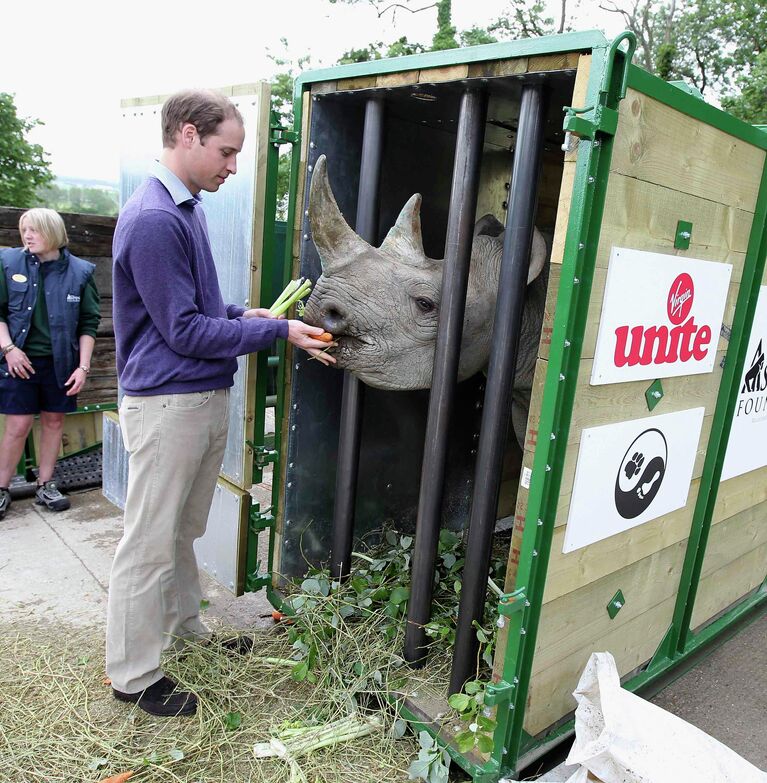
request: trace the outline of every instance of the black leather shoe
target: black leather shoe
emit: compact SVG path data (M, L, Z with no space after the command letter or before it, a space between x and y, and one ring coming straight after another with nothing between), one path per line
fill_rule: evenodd
M214 634L210 639L209 644L235 654L246 655L250 653L254 645L254 641L253 637L247 636L238 636L226 638L222 638Z
M197 707L197 698L193 693L184 691L177 691L175 682L167 677L163 677L142 691L135 693L125 693L113 688L113 694L116 699L127 702L136 703L141 709L150 714L161 717L194 715Z

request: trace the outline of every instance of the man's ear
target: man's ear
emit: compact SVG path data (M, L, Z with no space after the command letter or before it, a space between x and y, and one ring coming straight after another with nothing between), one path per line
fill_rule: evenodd
M189 148L193 145L195 137L197 136L197 130L194 124L190 123L184 123L181 127L179 134L180 141L183 147Z

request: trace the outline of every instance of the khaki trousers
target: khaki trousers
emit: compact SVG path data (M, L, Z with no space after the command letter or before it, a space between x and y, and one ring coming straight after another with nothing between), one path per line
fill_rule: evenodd
M213 391L140 397L124 396L120 408L120 423L125 447L129 453L129 474L124 519L124 534L117 548L111 572L108 603L106 669L115 690L136 694L163 677L159 656L179 638L190 638L208 633L199 616L201 592L193 542L205 533L208 515L225 448L228 418L228 389Z

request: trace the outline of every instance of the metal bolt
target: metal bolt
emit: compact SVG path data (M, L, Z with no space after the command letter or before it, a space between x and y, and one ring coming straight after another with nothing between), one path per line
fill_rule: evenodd
M309 145L310 149L314 149L316 145L315 144L312 140Z
M520 635L524 635L526 634L526 630L525 628L521 628L520 633Z
M292 462L289 463L289 467L290 469L294 468L294 463Z
M614 606L618 609L622 608L623 604L623 603L619 601L615 601L614 604Z
M303 236L304 241L309 239L309 235L310 234L306 233Z
M551 433L550 436L550 440L553 441L557 438L556 437L554 433Z
M532 553L533 558L538 556L538 551L534 549Z
M313 167L314 166L310 165L309 164L307 168L310 173L313 169Z
M601 143L598 139L595 139L593 143L594 148L595 147L599 147Z
M547 464L545 467L546 472L550 472L551 470L551 466Z
M652 396L657 399L661 398L662 394L657 390L652 392Z
M579 249L581 249L581 250L585 248L585 244L581 242L580 244L579 242Z
M588 179L589 184L593 184L595 181L595 180L594 176L589 176Z
M288 482L287 485L288 488L292 487L292 482Z
M292 425L291 427L291 431L295 431L296 429L296 425Z
M565 339L564 343L564 347L570 347L571 343L569 340Z
M678 235L682 238L686 239L690 239L692 234L688 231L683 231Z
M542 526L543 524L543 520L539 518L537 521L537 526Z
M565 375L561 373L560 372L559 378L560 382L565 380Z
M298 370L300 366L297 362L294 367L295 370Z
M574 282L575 285L577 285L581 282L580 281L578 277L575 277L573 282Z
M297 404L293 404L293 410L297 410L298 406Z

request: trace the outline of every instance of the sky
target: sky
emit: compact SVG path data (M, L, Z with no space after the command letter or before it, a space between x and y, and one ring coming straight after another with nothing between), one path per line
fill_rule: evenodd
M268 54L294 60L310 54L310 68L332 66L346 49L362 47L373 41L389 42L405 35L412 42L430 43L436 27L435 9L414 13L403 10L378 17L372 4L363 0L353 5L325 0L279 0L270 3L253 0L200 1L136 0L118 3L113 0L32 0L4 4L0 92L14 93L19 116L38 119L45 124L29 132L28 139L45 147L55 176L118 181L121 135L119 105L122 98L167 94L181 88L233 85L270 79L278 69ZM506 0L452 0L453 22L459 30L488 24L504 12ZM569 0L578 30L601 28L611 37L623 29L618 16L600 11L596 0ZM551 16L559 14L560 0L545 0ZM429 5L429 0L410 0L414 8Z

